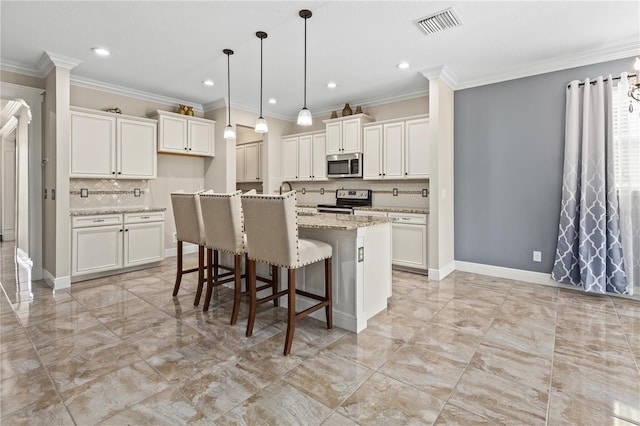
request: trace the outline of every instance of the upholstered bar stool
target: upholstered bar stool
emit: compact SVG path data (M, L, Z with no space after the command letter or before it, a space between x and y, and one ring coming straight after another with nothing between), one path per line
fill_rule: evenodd
M207 249L208 264L207 269L207 291L203 310L207 312L209 308L213 287L234 281L234 303L232 312L231 325L236 323L242 294L249 294L241 290L241 266L242 257L246 255L246 238L244 232L244 224L241 201L241 190L230 194L205 193L200 195L200 203L205 233L205 245ZM219 275L216 271L212 271L212 263L226 269L224 265L219 265L218 258L218 251L230 252L234 257L234 266L229 274ZM259 287L258 291L272 287L273 291L277 291L278 273L278 267L272 267L272 279L257 277L257 279L268 284ZM213 263L211 257L212 250L214 254ZM232 274L232 278L224 278Z
M250 299L250 309L246 335L251 336L253 329L257 305L287 294L288 298L287 330L284 348L284 355L290 354L296 322L321 308L325 308L327 328L332 329L331 259L333 250L329 244L315 240L299 238L296 208L296 191L280 195L242 195L242 202L248 246L248 265L247 269ZM288 287L286 291L281 291L257 300L255 269L256 260L288 269L287 277ZM324 296L313 294L296 288L295 275L296 269L323 260L325 264ZM298 313L294 310L296 294L319 301L315 305Z
M199 193L186 193L178 191L171 194L172 205L176 230L177 248L177 264L176 279L174 287L173 296L177 296L180 287L182 276L187 273L198 272L198 285L194 305L198 305L200 300L205 279L204 273L205 263L205 237L200 208ZM198 268L183 270L183 242L193 243L198 245Z

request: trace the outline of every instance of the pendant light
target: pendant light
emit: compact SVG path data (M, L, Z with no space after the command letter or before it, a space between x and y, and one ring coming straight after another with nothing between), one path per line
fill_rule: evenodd
M262 117L263 95L263 40L268 37L267 32L259 31L255 34L260 40L260 51L261 55L260 64L260 113L259 117L256 122L255 127L255 132L260 133L268 133L268 126L266 120Z
M228 124L225 128L224 133L224 139L229 140L236 140L236 135L235 128L231 124L231 111L230 88L230 55L234 55L234 51L230 49L224 49L223 52L227 56L228 68Z
M307 109L306 105L307 83L307 70L306 72L307 64L307 19L312 16L312 11L304 9L299 11L299 16L303 18L305 22L304 41L305 46L304 49L304 104L298 115L297 122L298 125L307 126L312 125L312 117L311 112Z

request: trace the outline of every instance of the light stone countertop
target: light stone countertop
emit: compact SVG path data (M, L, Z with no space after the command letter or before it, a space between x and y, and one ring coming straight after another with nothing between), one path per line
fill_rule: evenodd
M354 230L360 228L391 222L388 218L365 216L357 216L344 214L324 213L298 213L298 228L317 229L344 230Z
M70 216L89 216L93 215L114 214L139 213L156 212L161 212L166 211L166 208L158 207L105 207L101 208L81 209L74 209L70 210Z
M429 207L409 207L387 206L364 206L362 207L355 207L354 210L367 211L380 211L398 213L408 213L425 214L429 214Z
M296 207L301 208L317 208L317 204L297 204Z

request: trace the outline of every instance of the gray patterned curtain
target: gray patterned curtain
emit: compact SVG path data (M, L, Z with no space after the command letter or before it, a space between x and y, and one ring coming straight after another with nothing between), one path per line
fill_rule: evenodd
M609 75L606 80L601 77L592 82L588 78L581 86L578 81L573 81L567 89L563 186L558 241L554 265L551 276L557 281L582 287L587 292L629 294L629 287L626 275L621 243L619 214L615 183L613 158L612 81Z

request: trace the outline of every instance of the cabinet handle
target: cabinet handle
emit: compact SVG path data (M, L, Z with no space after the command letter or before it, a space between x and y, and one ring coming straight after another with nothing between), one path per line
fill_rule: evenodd
M126 229L125 228L125 232L128 232L130 230Z
M150 216L141 216L141 219L150 219Z
M379 176L382 176L381 172L380 174L379 172Z
M112 174L114 175L117 173L114 171L112 171Z
M123 232L122 228L121 230L120 228L119 232Z
M193 148L188 148L189 151L193 150L191 149Z
M186 152L188 149L187 147L184 148Z
M94 219L93 222L103 222L106 220L102 219Z
M123 173L119 171L117 174L119 175Z
M407 171L406 173L405 171L405 176L408 175Z

